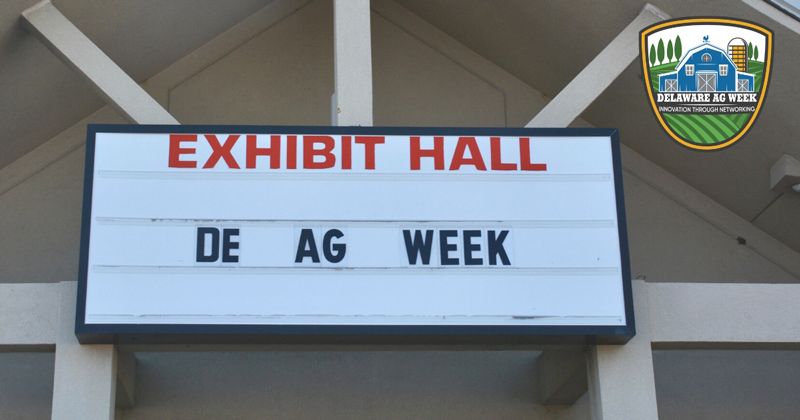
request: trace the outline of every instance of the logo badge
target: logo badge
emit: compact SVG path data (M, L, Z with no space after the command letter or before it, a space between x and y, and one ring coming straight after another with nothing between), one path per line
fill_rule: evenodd
M644 78L647 92L656 117L667 134L682 145L699 150L716 150L730 146L743 137L754 123L763 104L769 80L773 48L773 35L771 30L751 22L722 18L683 18L658 23L642 30L640 34L640 45Z

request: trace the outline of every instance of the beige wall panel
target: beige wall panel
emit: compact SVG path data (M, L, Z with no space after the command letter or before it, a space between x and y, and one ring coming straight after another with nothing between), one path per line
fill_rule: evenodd
M270 125L330 125L330 105L334 87L332 3L328 1L315 1L254 38L191 78L171 90L169 112L184 124L247 124Z
M56 282L67 280L77 280L79 255L85 147L80 147L14 188L0 196L0 280L5 283Z
M624 181L632 277L646 276L646 281L654 282L797 283L798 279L746 246L738 243L737 239L726 234L690 211L657 191L626 171Z
M796 250L800 251L800 214L794 213L794 217L786 217L787 214L793 214L800 206L800 194L790 191L786 191L760 215L753 223L758 227L768 232L773 232L774 237Z
M0 419L29 420L43 420L50 419L53 391L54 353L0 353Z
M427 126L502 127L506 125L504 96L502 92L417 39L375 13L372 13L373 54L374 122L375 126Z
M243 124L330 125L330 97L333 92L332 11L328 2L316 1L258 36L172 90L170 96L170 112L184 124ZM480 78L373 12L372 16L375 125L428 126L506 126L504 94Z
M137 391L135 407L124 412L124 420L195 419L421 419L588 419L588 407L570 411L577 414L572 417L560 416L568 407L543 407L536 402L535 375L537 351L426 351L288 352L271 352L163 353L137 353ZM587 416L579 416L582 410Z
M87 123L121 124L125 122L107 106L101 110L80 121L48 141L56 144L47 150L37 150L26 156L32 166L51 159L52 153L63 156L0 195L0 282L8 283L60 282L77 280L80 239L85 147L80 145L85 143Z
M654 370L660 420L780 420L797 418L800 411L800 400L797 396L800 389L800 351L676 350L662 350L653 352Z

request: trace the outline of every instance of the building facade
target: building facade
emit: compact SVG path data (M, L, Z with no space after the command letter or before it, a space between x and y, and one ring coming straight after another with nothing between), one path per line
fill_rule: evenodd
M354 418L539 419L782 419L798 417L800 382L800 195L790 189L795 163L800 157L797 68L800 60L800 22L768 3L752 0L689 4L671 0L650 4L634 1L608 3L385 0L290 0L226 2L42 2L19 0L1 5L0 93L4 104L0 124L5 133L0 144L0 382L0 419L350 419ZM88 123L137 124L495 127L619 127L637 335L625 345L419 345L281 344L259 345L202 344L80 345L74 334L82 207L86 127ZM721 15L755 21L773 29L778 46L767 103L749 135L732 148L710 154L688 150L670 140L652 116L642 84L638 50L639 30L671 17Z

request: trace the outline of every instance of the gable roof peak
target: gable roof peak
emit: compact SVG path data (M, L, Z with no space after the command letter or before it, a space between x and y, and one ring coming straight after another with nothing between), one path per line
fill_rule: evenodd
M713 50L721 53L728 61L732 63L726 51L714 45L707 42L704 36L704 43L697 46L687 51L683 56L683 57L676 67L676 70L678 70L684 66L686 62L691 56L704 50Z

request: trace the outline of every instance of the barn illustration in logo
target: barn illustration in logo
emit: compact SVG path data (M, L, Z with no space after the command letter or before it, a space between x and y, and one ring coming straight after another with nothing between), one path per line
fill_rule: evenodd
M750 22L721 18L691 18L667 21L648 27L641 32L640 43L645 84L653 110L662 127L674 140L687 147L699 150L715 150L730 146L743 137L752 126L760 110L766 95L772 56L772 32L768 29Z

